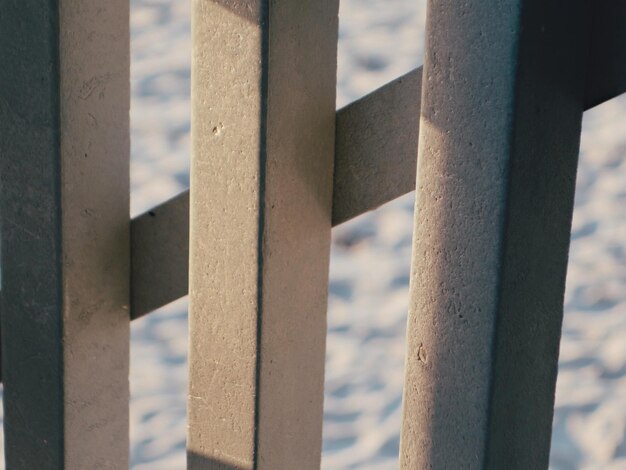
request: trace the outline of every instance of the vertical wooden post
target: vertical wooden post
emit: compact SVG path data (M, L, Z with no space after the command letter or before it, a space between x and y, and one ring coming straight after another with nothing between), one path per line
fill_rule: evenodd
M0 17L0 130L2 253L2 343L6 467L13 469L71 469L128 468L129 222L129 8L127 0L90 0L26 1L4 0Z
M315 469L320 465L325 348L328 269L330 243L335 112L336 55L338 19L338 0L288 0L274 3L267 0L193 0L193 30L192 103L193 162L191 171L190 272L190 369L188 455L189 468L286 469Z
M420 132L403 431L401 442L401 467L406 469L441 468L538 469L548 466L555 383L583 101L587 36L587 2L547 0L438 0L429 2Z

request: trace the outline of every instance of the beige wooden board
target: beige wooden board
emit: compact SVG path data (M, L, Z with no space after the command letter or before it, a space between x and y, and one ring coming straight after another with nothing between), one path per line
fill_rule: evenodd
M400 462L403 469L548 469L549 451L568 252L584 96L590 3L580 0L568 2L566 11L558 0L429 1L420 130L406 363Z
M190 239L190 366L188 458L189 468L286 469L314 469L320 466L326 323L335 127L335 93L338 1L334 0L297 0L248 2L197 0L193 1L192 144Z
M71 469L128 468L129 332L130 237L129 208L129 9L127 1L63 0L56 2L5 2L0 21L0 42L5 71L0 72L0 108L2 176L2 334L6 468L14 469Z

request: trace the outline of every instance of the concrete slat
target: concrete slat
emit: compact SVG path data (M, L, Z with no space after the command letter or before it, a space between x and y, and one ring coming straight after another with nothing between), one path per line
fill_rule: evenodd
M584 0L568 1L566 10L558 0L431 0L428 6L426 43L418 160L406 371L400 458L402 468L539 469L548 467L553 408L568 254L584 96L590 4Z
M129 6L127 1L63 0L52 2L4 0L0 17L0 56L4 62L0 72L0 211L2 219L2 361L6 467L13 469L67 469L128 468L129 332L130 237L129 208Z
M193 59L192 68L192 155L190 209L190 334L188 423L188 465L190 469L319 469L321 455L328 271L330 243L335 126L336 54L338 29L338 0L303 0L234 2L223 0L194 0L192 16Z

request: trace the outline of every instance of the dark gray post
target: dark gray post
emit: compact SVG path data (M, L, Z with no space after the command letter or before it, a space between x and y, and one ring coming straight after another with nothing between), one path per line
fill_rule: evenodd
M190 346L188 464L191 469L320 469L328 271L330 241L335 125L335 103L338 0L233 1L227 0L193 0L192 155L190 206Z
M584 99L588 6L586 1L528 0L430 0L429 5L420 130L407 363L401 455L402 469L454 469L458 468L535 469L548 467L554 394L580 130Z
M128 468L129 224L129 21L127 0L62 0L56 1L4 0L0 19L0 150L2 246L2 352L6 467L12 469L69 469Z

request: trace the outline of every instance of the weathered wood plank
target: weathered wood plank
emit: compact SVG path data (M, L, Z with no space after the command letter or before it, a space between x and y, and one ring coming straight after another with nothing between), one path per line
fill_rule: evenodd
M584 95L588 30L588 2L577 0L564 3L557 0L430 0L427 21L427 39L420 130L407 361L400 468L547 469L566 273Z
M190 362L188 468L289 469L318 469L320 464L326 327L327 288L330 241L335 125L335 95L338 0L289 0L273 3L268 0L238 1L197 0L193 1L192 142L190 241Z
M65 469L128 468L129 245L129 14L127 1L61 0L52 2L5 0L0 15L0 56L4 62L0 72L0 212L2 216L2 350L4 393L5 456L7 469Z

